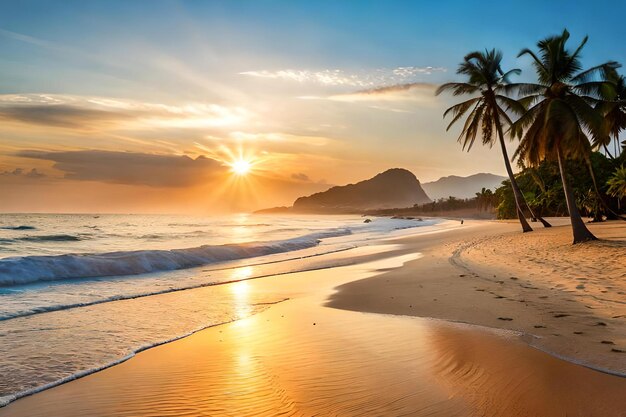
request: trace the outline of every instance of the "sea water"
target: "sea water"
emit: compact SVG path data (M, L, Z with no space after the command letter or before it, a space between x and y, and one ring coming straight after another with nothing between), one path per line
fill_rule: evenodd
M240 319L281 301L268 294L249 294L243 299L237 285L219 285L270 275L334 266L347 262L353 249L391 237L428 229L437 224L438 220L375 218L367 224L362 216L267 216L243 214L219 217L202 217L146 215L1 214L0 219L0 405L19 397L122 361L140 350L182 337L203 328Z

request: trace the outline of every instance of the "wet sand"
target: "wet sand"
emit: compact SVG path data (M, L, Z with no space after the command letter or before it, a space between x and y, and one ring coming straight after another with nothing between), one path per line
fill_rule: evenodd
M626 375L626 221L589 224L590 229L602 240L575 246L571 245L571 231L568 225L549 228L536 227L534 233L520 234L515 227L506 232L503 224L469 222L481 233L452 236L444 240L425 242L411 242L412 246L423 253L423 258L387 274L341 286L328 305L353 310L437 318L523 332L527 343L573 361L606 371ZM550 219L556 224L563 223L563 219Z
M404 250L377 248L382 259L355 265L227 284L242 306L248 305L252 294L271 293L290 299L244 320L204 330L187 338L142 352L126 362L100 372L17 401L0 410L0 416L89 416L342 415L492 416L623 416L626 409L626 379L575 365L527 345L528 337L519 333L409 316L414 315L436 316L474 322L485 321L488 326L515 328L517 322L499 320L501 305L486 302L486 291L454 291L461 275L455 254L460 241L515 231L516 225L474 222L461 229L403 240L408 245ZM401 314L394 315L330 308L326 305L356 310ZM501 310L512 316L510 307ZM445 299L445 309L437 304Z

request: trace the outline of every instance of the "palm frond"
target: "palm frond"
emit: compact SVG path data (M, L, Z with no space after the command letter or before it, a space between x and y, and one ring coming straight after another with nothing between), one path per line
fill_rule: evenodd
M462 143L463 150L467 150L469 152L474 143L480 126L482 122L482 116L485 109L485 104L483 103L479 106L478 106L474 112L473 117L469 118L468 119L469 124L466 123L466 127L461 133L458 139L459 143Z
M498 103L506 107L505 111L511 111L519 115L523 114L526 110L526 107L519 101L511 98L501 94L495 96Z
M540 80L544 81L544 77L548 76L549 71L539 57L531 50L527 48L523 48L517 56L519 58L525 55L529 55L533 60L533 64L537 72L540 76Z
M452 90L454 96L466 94L473 94L479 92L480 90L479 88L471 84L467 83L446 83L439 86L436 90L435 95L439 95L444 92Z
M480 98L474 98L463 102L451 107L444 112L444 118L452 111L453 118L445 130L447 131L462 117L463 117L472 106L472 105L476 104L476 105L480 104Z
M571 78L571 82L575 84L584 83L595 80L598 78L601 80L609 80L615 76L617 67L618 69L622 65L615 61L608 61L608 62L592 67L579 73Z
M521 97L533 94L538 94L544 92L547 87L545 85L532 83L511 83L503 86L503 90L505 94L510 95L514 94Z

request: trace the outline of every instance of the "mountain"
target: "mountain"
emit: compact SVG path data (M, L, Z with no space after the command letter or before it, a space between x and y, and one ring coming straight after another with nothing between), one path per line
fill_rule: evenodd
M501 182L508 178L488 173L479 173L468 177L452 176L443 177L435 181L422 184L423 188L430 198L434 199L445 198L452 196L459 198L468 198L475 197L475 193L480 191L483 188L494 189L501 185Z
M333 187L326 191L313 194L307 197L300 197L293 203L293 210L301 212L342 212L388 208L407 207L432 201L424 191L415 175L406 169L394 168L381 173L370 179L353 184Z

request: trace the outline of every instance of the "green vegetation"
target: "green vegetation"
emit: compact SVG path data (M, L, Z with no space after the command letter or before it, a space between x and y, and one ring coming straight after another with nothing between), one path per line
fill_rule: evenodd
M579 160L568 160L565 164L565 170L569 183L572 184L573 193L576 197L576 202L582 215L591 217L596 221L601 221L603 217L613 218L614 216L609 209L617 213L620 208L618 198L609 198L610 192L608 182L615 171L615 162L598 152L593 152L589 157L598 183L601 196L607 202L608 208L602 205L597 195L586 162ZM567 207L558 165L555 161L543 160L537 167L525 167L516 175L516 179L526 199L534 212L547 217L568 215ZM515 214L514 202L510 183L506 181L496 191L496 214L499 219L513 218Z
M607 192L612 196L617 198L619 203L620 199L626 198L626 166L622 166L618 168L607 182L608 187Z
M583 70L580 58L587 36L572 52L566 45L570 34L565 30L559 35L549 37L537 42L537 52L524 48L517 57L530 56L535 70L536 83L508 83L507 76L520 70L505 72L500 69L501 53L494 50L482 53L473 52L465 57L457 72L468 77L468 82L443 84L436 93L451 90L454 95L475 95L475 97L451 107L443 115L452 114L453 119L448 129L471 109L459 138L464 149L470 149L480 129L483 143L492 145L497 137L500 142L509 178L496 192L497 212L499 218L519 217L524 231L530 231L523 213L526 209L531 217L570 214L574 244L596 239L586 226L581 216L591 216L596 221L602 221L604 217L615 218L622 207L624 172L617 164L625 159L624 150L619 157L617 153L620 132L626 128L626 96L623 77L617 74L618 63L611 61ZM523 169L518 175L512 174L502 131L505 127L510 138L520 140L514 156ZM609 158L596 151L604 149ZM613 143L614 153L608 150Z

